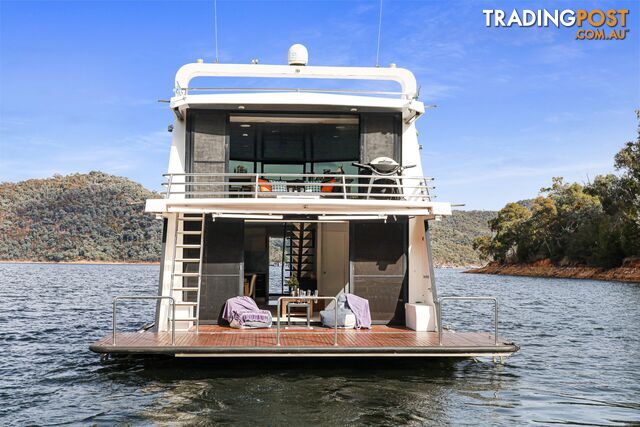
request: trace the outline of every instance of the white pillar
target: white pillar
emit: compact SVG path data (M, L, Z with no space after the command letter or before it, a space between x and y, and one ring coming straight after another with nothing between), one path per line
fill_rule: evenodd
M424 216L418 216L409 219L409 246L408 250L409 256L409 297L407 302L412 303L422 303L432 307L432 313L436 313L436 309L434 301L436 293L435 286L435 279L432 273L433 269L431 257L429 251L427 237L425 230L425 222L426 220Z

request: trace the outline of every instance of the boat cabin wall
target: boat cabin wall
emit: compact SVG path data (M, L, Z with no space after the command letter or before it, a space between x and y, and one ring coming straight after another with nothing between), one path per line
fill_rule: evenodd
M400 113L393 112L349 113L287 112L277 113L224 111L220 110L187 110L184 119L175 121L168 173L232 173L239 170L254 173L323 173L329 170L333 173L340 165L346 173L358 173L352 162L367 163L377 157L389 157L404 165L412 164L417 166L407 172L411 175L421 175L420 154L414 123L404 123ZM242 123L243 116L248 118L249 123ZM259 117L270 117L261 123ZM198 186L192 186L193 191L199 191ZM282 118L280 126L278 117Z

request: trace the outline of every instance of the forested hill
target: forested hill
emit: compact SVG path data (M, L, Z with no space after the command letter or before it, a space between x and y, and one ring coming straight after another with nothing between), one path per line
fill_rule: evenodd
M157 261L160 255L162 222L143 212L145 199L160 196L125 178L98 172L86 173L0 184L0 260L69 261ZM463 266L480 264L477 253L472 249L473 238L489 233L487 221L495 217L496 212L480 211L456 211L452 217L448 217L439 222L432 222L432 239L434 251L434 259L437 265Z
M76 174L45 179L34 179L16 183L0 183L0 259L48 261L155 261L159 259L162 222L143 212L145 199L159 196L141 185L124 178L97 172L86 174Z
M473 243L474 239L491 233L488 222L497 216L497 211L464 211L453 211L453 216L443 217L441 221L430 221L431 238L434 262L437 266L468 266L485 264L481 260L478 252L473 249Z

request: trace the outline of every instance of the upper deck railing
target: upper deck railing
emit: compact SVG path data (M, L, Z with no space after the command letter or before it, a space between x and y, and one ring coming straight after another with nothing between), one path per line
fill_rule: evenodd
M428 185L434 179L417 176L393 176L329 174L231 173L177 173L173 174L164 174L166 181L162 184L166 190L162 193L165 198L271 198L369 200L423 201L428 202L432 200L430 192L434 187Z
M408 95L404 92L392 91L362 90L356 89L340 89L310 88L280 87L276 88L260 87L191 87L187 88L175 88L174 91L175 96L182 97L190 94L225 93L240 93L271 92L306 93L339 94L344 95L380 96L391 97L399 97L404 98Z
M418 92L417 85L414 75L408 70L402 68L388 67L337 67L315 66L268 65L258 64L230 64L208 63L192 63L183 65L178 71L175 78L176 96L182 96L186 94L185 90L190 91L195 89L189 84L193 78L223 78L230 77L280 79L303 79L393 81L400 85L400 96L404 99L413 100L417 98Z

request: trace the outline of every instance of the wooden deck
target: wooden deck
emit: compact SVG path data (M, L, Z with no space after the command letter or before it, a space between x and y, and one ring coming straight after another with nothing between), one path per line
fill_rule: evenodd
M176 332L175 345L171 345L171 334L167 332L156 333L148 332L118 333L116 337L116 346L113 345L111 335L104 337L90 346L91 350L98 353L123 354L162 354L180 357L270 357L312 356L331 357L343 356L370 357L391 356L458 357L507 356L519 349L515 344L500 339L496 347L494 340L494 336L488 333L443 332L443 345L439 345L437 332L416 332L403 327L375 326L370 330L338 330L338 345L334 346L334 329L316 327L309 329L298 327L287 329L281 329L280 346L276 345L276 328L267 329L239 330L218 326L200 326L200 333L190 332Z

